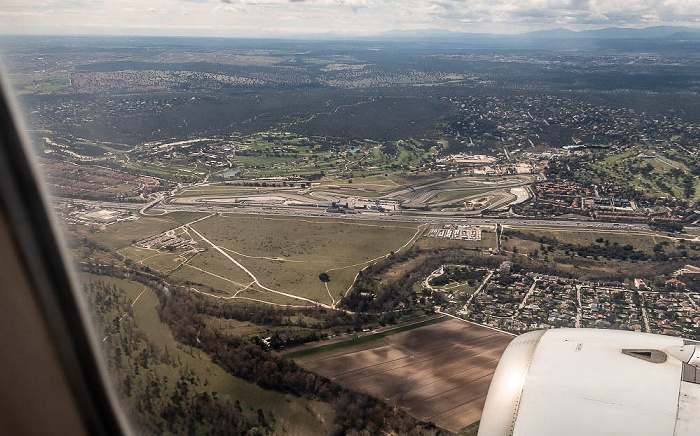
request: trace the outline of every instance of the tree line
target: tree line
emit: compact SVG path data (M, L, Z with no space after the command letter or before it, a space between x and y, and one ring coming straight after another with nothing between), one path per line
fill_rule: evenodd
M84 269L92 272L109 275L142 283L155 291L160 301L157 311L162 321L167 324L177 341L186 346L203 351L211 356L212 361L234 376L257 384L261 387L329 403L333 406L335 413L332 434L421 434L440 435L449 433L428 423L415 420L404 412L368 395L352 391L326 378L305 370L291 360L267 351L264 345L245 337L225 333L207 324L207 317L219 315L244 318L258 316L245 314L253 311L244 309L240 310L232 305L218 305L177 285L169 284L155 274L133 268L127 269L111 266L84 264ZM211 396L202 396L190 379L185 379L187 396L179 385L180 391L170 394L167 412L160 408L153 412L168 422L154 431L175 429L183 433L190 431L192 417L209 416L220 416L221 404ZM275 426L271 414L262 411L262 420L256 415L252 421L246 421L244 416L232 415L236 425L254 425L263 435ZM147 399L152 400L156 393L143 393L138 405L148 411ZM138 360L133 366L144 372L143 361L148 365L154 357ZM224 431L218 434L245 434L253 429L229 430ZM270 312L283 313L284 307ZM127 388L122 379L122 391ZM191 398L189 392L199 392ZM213 430L216 423L208 423ZM134 395L133 381L130 394Z

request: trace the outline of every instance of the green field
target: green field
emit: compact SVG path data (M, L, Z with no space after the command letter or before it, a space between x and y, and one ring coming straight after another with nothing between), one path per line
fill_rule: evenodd
M445 291L452 293L456 293L461 292L468 294L475 292L478 286L472 286L465 282L463 283L450 283L444 286L439 287L433 286L434 289Z
M396 328L387 331L361 336L342 342L295 351L285 354L286 357L293 358L299 358L317 354L365 344L371 342L381 339L387 336L438 323L452 319L444 315L442 316Z
M436 203L440 203L448 201L455 201L465 199L468 197L481 195L486 196L486 192L496 191L495 196L503 192L509 192L509 188L502 191L498 191L492 187L482 187L480 188L476 187L472 189L466 189L443 191L434 196L429 200L429 204ZM479 197L470 199L471 201L479 200Z
M142 163L124 163L123 166L128 170L137 172L141 175L146 175L169 179L192 181L198 181L204 179L208 171L202 168L192 168L191 164L184 164L180 165L173 163L164 164Z
M224 333L231 333L243 336L251 336L256 335L260 337L267 337L270 330L270 326L259 325L249 322L239 321L232 319L218 318L220 317L205 316L205 322L215 330Z
M206 354L183 346L176 341L166 324L160 321L156 308L160 302L152 290L138 283L110 277L84 274L80 277L83 282L100 281L123 289L132 303L133 318L138 329L145 334L149 343L168 352L175 364L171 365L163 364L151 365L150 370L141 372L144 381L154 373L159 377L167 377L169 384L168 388L173 390L183 370L192 371L205 381L199 388L211 394L215 393L220 397L228 396L233 400L239 400L243 408L273 410L275 415L279 432L292 435L323 434L328 433L333 413L330 405L265 389L230 375L213 362ZM131 374L138 384L140 379L137 374Z
M150 236L181 226L182 224L175 219L175 217L167 215L156 217L142 217L134 221L116 223L106 226L104 230L99 230L90 234L91 239L101 243L113 249L116 249L130 245L133 241L137 241Z
M613 230L595 230L597 231L585 230L557 229L555 228L529 230L525 226L518 229L520 230L544 236L557 238L560 242L584 245L594 243L596 239L601 238L608 240L611 244L616 243L623 245L631 244L637 249L647 252L651 252L653 247L658 243L664 241L672 241L675 239L649 232L626 232L622 235L619 231Z
M694 157L690 156L684 151L672 144L655 145L649 144L642 144L622 152L608 156L596 162L592 162L588 164L595 173L592 180L597 183L607 183L614 182L620 186L632 188L643 192L648 198L667 197L674 197L680 200L686 200L697 201L700 197L697 189L700 185L700 179L691 173L689 165L697 165ZM686 185L693 188L687 190Z
M305 175L322 173L328 175L340 174L358 177L364 175L374 175L404 171L418 168L423 160L435 156L439 146L427 144L422 140L415 139L401 140L386 144L371 140L355 141L349 143L315 137L303 137L275 132L267 132L246 138L242 150L230 158L245 178L273 176Z
M251 282L251 278L242 270L223 256L218 252L206 246L206 243L201 242L202 246L206 247L207 251L200 253L191 259L184 267L180 268L174 276L186 280L192 278L194 283L194 281L209 285L214 281L211 285L217 289L234 291L240 289L240 283L244 286ZM218 285L223 281L227 282L227 286ZM210 274L197 270L196 268L209 272Z
M398 250L414 236L418 229L416 225L393 224L316 219L312 220L241 216L217 216L195 224L193 228L209 239L246 268L266 287L332 305L347 290L358 271L370 261ZM219 252L209 246L206 253L196 256L189 264L206 271L236 282L247 284L253 279ZM180 268L175 274L179 279L203 283L221 290L225 280L191 268ZM277 303L308 304L295 299L270 293L266 300ZM319 279L319 273L327 272L331 278L327 288ZM226 289L235 289L229 281Z
M226 184L210 184L203 186L198 186L184 189L181 193L181 195L186 196L204 195L221 194L228 194L237 195L246 194L258 194L262 192L275 191L279 191L284 188L268 186L270 187L239 186ZM299 189L289 188L290 191L295 192Z
M39 74L25 75L13 74L11 77L11 81L19 94L48 94L68 88L70 85L70 80L67 74L47 75L37 75Z
M125 258L187 285L193 289L211 296L248 299L282 305L310 305L316 302L332 305L338 302L352 284L358 271L373 261L411 245L424 227L415 224L319 219L301 219L253 216L211 216L192 225L192 230L180 226L207 215L182 213L156 217L147 217L131 222L112 225L103 230L92 233L90 237L114 249ZM197 243L194 249L169 251L165 249L143 248L132 245L132 241L155 235L170 229L176 229L174 234ZM319 278L319 274L326 272L331 280L324 283ZM221 251L213 247L195 232L199 233L217 246ZM256 277L261 284L253 283Z

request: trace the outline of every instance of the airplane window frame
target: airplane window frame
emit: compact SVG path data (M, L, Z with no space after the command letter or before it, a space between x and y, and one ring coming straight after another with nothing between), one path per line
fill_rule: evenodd
M51 202L45 185L33 159L33 154L15 98L8 83L5 70L0 67L0 205L11 230L14 242L21 254L20 261L31 281L35 297L40 306L64 373L87 433L99 435L112 435L133 434L110 382L106 365L100 352L97 336L92 325L86 303L79 293L78 281L67 251L57 219L53 215Z

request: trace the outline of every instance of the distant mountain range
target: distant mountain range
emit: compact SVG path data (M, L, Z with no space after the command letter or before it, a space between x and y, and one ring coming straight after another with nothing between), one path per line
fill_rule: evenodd
M562 28L534 31L517 34L504 34L457 32L443 29L393 30L370 36L355 36L333 33L264 38L181 37L163 36L119 36L75 35L56 36L38 35L6 35L0 41L0 45L12 45L13 41L33 41L40 43L61 41L69 45L78 43L82 46L88 44L103 45L105 39L132 44L151 44L155 42L172 45L190 45L194 43L199 46L229 44L254 46L261 40L273 39L285 43L304 41L331 47L335 50L344 48L353 49L360 47L376 49L386 46L396 50L402 50L432 52L436 50L510 53L518 51L575 51L586 52L605 51L631 53L656 53L700 57L700 27L665 26L631 28L611 27L593 30L574 31Z
M649 51L664 51L668 50L693 51L700 49L700 28L673 26L658 26L643 28L626 28L614 27L592 30L573 31L561 28L528 32L519 34L500 34L456 32L440 29L410 30L394 30L369 38L362 38L389 41L414 41L428 44L435 43L444 43L455 44L466 47L485 48L540 49L544 50L561 49L592 50Z
M562 38L571 39L622 39L626 38L649 39L683 37L700 38L700 28L676 26L656 26L644 28L631 28L611 27L593 30L574 31L562 28L534 31L517 34L504 34L457 32L441 29L407 30L392 30L379 35L379 37L398 38L447 38L451 39L464 38L487 38L510 39L515 38L520 39L524 37L542 39L558 39Z
M612 27L594 30L573 31L561 28L557 29L538 31L526 33L523 35L547 38L580 38L615 39L623 39L627 38L646 39L671 38L681 36L692 36L695 38L700 38L700 28L696 28L675 26L654 26L656 27L638 28L628 28Z

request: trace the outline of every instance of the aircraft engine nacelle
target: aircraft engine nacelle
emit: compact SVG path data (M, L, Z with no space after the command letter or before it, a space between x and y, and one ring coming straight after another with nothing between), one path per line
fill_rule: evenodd
M504 353L494 374L484 408L478 436L540 435L627 435L682 436L699 435L700 422L700 343L676 337L626 331L587 329L554 329L529 332L514 339Z

